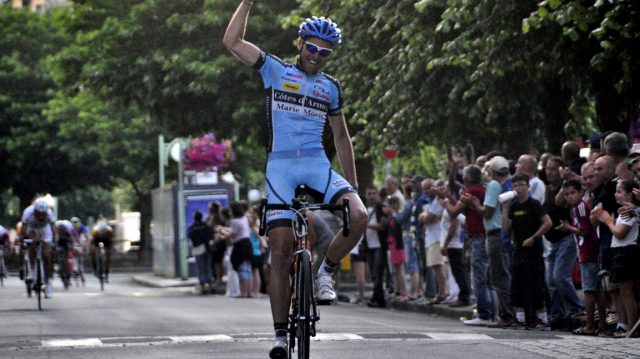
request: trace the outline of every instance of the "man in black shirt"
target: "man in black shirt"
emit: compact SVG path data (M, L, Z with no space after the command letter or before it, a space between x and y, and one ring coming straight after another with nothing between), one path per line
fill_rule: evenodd
M577 249L573 234L560 231L555 228L563 221L571 222L570 208L556 205L555 197L561 189L562 180L560 174L563 164L562 159L558 157L552 157L547 161L546 173L548 182L546 190L544 207L552 221L552 229L545 234L545 238L551 243L550 251L547 257L548 265L548 287L551 300L550 308L552 327L577 313L582 312L584 308L577 295L572 279L572 272L577 259Z
M212 276L211 273L211 256L207 248L209 240L213 239L214 235L212 228L203 222L203 214L199 211L194 211L194 221L188 229L188 236L192 245L191 253L195 256L197 273L202 294L206 294L210 289Z
M532 308L536 310L536 319L528 324L535 329L544 329L548 327L548 320L546 311L544 307L544 290L545 270L543 256L543 246L541 236L551 228L551 219L545 212L540 202L530 197L528 193L529 187L529 177L525 174L516 174L513 179L513 187L517 194L517 199L504 204L502 218L502 229L510 229L513 234L513 249L511 263L512 267L511 292L511 303L516 311L516 322L510 326L524 327L526 319L525 314L525 308Z

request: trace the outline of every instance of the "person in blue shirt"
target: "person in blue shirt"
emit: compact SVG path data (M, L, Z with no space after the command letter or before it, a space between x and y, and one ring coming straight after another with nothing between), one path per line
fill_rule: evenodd
M269 203L290 203L294 197L296 186L303 184L316 199L324 203L341 203L347 198L351 206L351 233L347 238L340 231L332 241L316 277L317 301L332 303L337 298L333 288L332 274L339 263L358 242L366 227L368 219L366 210L357 193L358 182L356 176L353 148L342 109L343 105L341 85L337 80L321 71L342 41L342 32L331 19L312 17L303 21L299 28L297 46L298 55L295 64L287 63L275 56L264 52L243 38L253 0L242 0L228 25L223 40L223 45L245 64L259 71L266 91L266 112L269 130L268 155L266 170L266 196ZM287 328L287 314L290 298L289 269L293 236L291 229L292 211L267 211L267 225L271 246L272 265L270 283L270 297L276 340L270 354L270 358L284 358L288 355ZM323 126L328 119L331 128L344 177L332 169L322 144Z

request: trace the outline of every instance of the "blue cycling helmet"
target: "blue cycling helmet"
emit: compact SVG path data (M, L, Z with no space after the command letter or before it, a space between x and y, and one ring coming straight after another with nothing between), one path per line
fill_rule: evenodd
M330 42L335 47L341 44L342 38L341 31L337 24L327 18L321 17L320 18L313 16L312 18L308 18L299 26L299 38L305 39L308 37L316 37Z

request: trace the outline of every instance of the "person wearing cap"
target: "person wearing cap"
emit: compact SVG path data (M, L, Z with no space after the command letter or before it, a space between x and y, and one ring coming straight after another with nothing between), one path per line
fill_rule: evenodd
M634 159L632 158L640 157L640 143L634 143L631 147L629 151L629 158Z
M510 181L509 163L503 156L494 156L487 163L486 169L489 173L491 179L487 184L484 200L481 204L475 196L463 200L482 215L484 227L486 232L486 248L492 287L496 293L499 303L499 308L497 326L511 326L514 322L514 312L510 304L510 288L511 278L508 248L504 245L502 233L502 222L501 205L497 197L504 191L503 187L506 183L507 190L511 190Z

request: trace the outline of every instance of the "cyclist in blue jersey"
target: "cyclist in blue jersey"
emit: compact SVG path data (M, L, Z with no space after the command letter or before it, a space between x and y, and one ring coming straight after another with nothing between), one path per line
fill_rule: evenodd
M343 102L340 84L336 79L320 71L325 65L342 40L341 31L335 23L323 17L306 19L300 26L297 44L298 55L295 64L287 63L273 55L264 53L255 45L243 39L252 0L243 0L238 7L227 28L223 41L224 46L247 65L252 66L260 72L266 92L266 112L269 130L268 157L266 169L266 195L269 203L290 203L295 195L295 188L303 183L309 192L320 202L341 204L344 199L350 200L352 230L347 238L340 231L332 241L316 276L317 296L318 302L333 303L336 298L333 286L332 274L338 264L358 242L365 230L367 219L366 209L357 194L357 181L355 169L353 148L342 110ZM291 226L293 211L272 211L267 212L267 225L271 246L272 265L269 291L276 339L270 354L270 358L286 358L288 354L287 331L287 319L290 297L289 269L293 237ZM331 128L344 177L332 170L322 145L323 126L328 119Z

